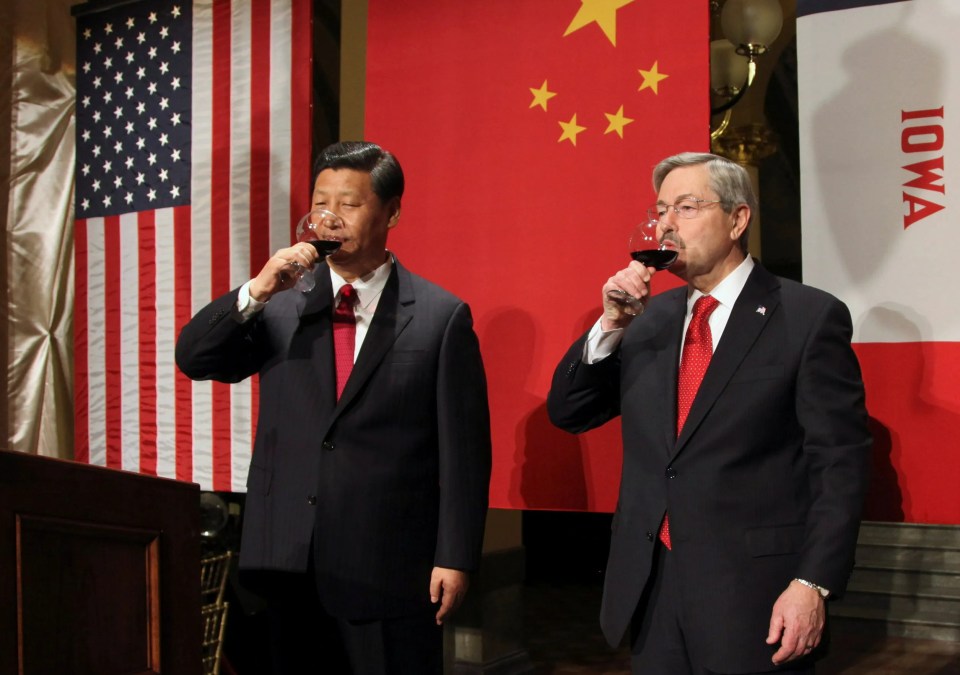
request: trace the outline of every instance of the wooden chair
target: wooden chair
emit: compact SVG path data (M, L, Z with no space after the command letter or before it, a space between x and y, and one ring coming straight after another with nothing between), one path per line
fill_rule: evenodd
M201 602L202 606L217 605L222 603L230 568L230 562L233 555L233 551L228 551L222 554L201 558Z
M219 675L221 666L222 653L229 605L224 599L226 584L228 579L233 552L229 551L219 555L208 556L201 559L200 571L201 591L202 644L203 675Z

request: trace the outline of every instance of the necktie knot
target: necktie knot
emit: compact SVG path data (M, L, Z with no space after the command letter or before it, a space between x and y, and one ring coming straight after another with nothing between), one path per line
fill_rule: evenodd
M692 316L693 320L703 320L708 319L710 315L716 308L719 304L718 300L712 296L707 295L703 295L695 302Z
M354 307L357 297L355 289L349 284L345 284L340 291L340 299L336 307L334 314L335 320L345 321L349 319L350 321L354 321Z
M346 284L342 286L340 291L341 301L344 300L352 301L355 296L355 291L354 287L350 284ZM708 295L703 297L709 297Z

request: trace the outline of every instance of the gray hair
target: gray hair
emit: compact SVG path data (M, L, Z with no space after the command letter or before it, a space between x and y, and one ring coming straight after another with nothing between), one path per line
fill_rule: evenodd
M730 214L737 206L745 204L749 207L751 215L746 227L739 240L742 251L747 252L750 225L754 214L758 213L758 201L748 173L742 166L726 158L708 153L685 152L667 158L658 163L653 172L653 184L655 191L659 193L662 184L668 174L678 168L691 166L706 165L709 172L711 189L716 193L724 211Z

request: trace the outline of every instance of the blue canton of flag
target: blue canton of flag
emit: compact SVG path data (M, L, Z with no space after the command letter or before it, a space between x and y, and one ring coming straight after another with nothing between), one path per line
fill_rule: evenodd
M135 3L78 17L76 216L81 219L190 204L191 112L191 6L160 0Z

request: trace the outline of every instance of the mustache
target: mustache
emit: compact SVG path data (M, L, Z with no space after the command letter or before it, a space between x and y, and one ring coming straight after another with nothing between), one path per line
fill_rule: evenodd
M685 248L682 239L673 232L667 232L660 241L661 245L669 243L678 248Z

